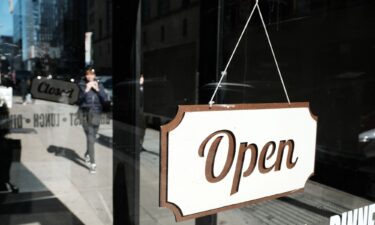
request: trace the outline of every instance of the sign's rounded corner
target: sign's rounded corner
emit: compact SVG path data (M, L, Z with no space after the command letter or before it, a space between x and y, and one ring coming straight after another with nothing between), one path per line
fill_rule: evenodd
M162 201L161 203L160 201L160 207L163 207L167 208L171 210L175 218L176 222L180 222L185 220L189 218L187 218L183 216L182 211L175 203L166 201Z
M312 119L316 121L317 123L318 119L318 116L316 115L312 112L310 102L303 102L302 104L307 108Z
M308 106L308 108L311 118L317 122L318 120L318 116L313 113L310 106Z
M181 122L183 119L184 115L186 111L184 108L184 106L178 105L178 107L176 115L172 120L165 124L160 126L161 131L162 130L166 130L164 131L169 132L173 130L177 127L178 127Z

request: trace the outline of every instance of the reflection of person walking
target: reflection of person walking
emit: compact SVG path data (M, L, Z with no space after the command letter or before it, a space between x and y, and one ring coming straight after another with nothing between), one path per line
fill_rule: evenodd
M26 103L27 87L27 80L24 76L20 81L20 89L22 97L22 104L25 105Z
M12 162L13 150L11 140L5 137L9 131L9 111L5 103L0 106L0 163L0 193L18 193L18 187L10 182L10 170ZM1 198L0 203L1 205Z
M80 95L78 100L79 108L79 114L86 137L87 141L87 149L85 155L84 155L86 163L90 163L90 173L96 173L96 168L94 146L96 138L100 123L101 115L103 104L107 98L106 94L105 94L103 85L96 80L95 72L93 68L87 68L85 71L85 78L79 82Z

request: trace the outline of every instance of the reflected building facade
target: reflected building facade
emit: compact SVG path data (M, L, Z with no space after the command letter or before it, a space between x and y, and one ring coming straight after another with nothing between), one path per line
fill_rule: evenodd
M8 73L10 71L12 64L11 56L12 57L14 53L14 47L12 44L13 40L11 36L0 36L0 75Z
M93 33L92 39L93 59L93 64L95 68L98 75L112 75L112 0L103 0L99 1L93 0L87 0L87 23L88 31Z
M156 79L163 80L171 84L175 90L174 95L175 101L181 103L193 103L197 101L196 87L198 72L198 67L199 27L200 1L196 0L153 1L151 0L142 0L142 33L143 73L146 80ZM168 116L173 116L171 111Z
M83 56L84 52L83 43L86 24L83 20L77 19L85 15L85 1L59 0L28 0L24 1L17 1L14 10L13 21L14 19L14 41L22 50L22 60L26 69L42 75L58 73L77 72L83 67Z
M19 45L17 46L21 47L22 33L22 5L23 4L20 3L16 4L13 13L13 43Z

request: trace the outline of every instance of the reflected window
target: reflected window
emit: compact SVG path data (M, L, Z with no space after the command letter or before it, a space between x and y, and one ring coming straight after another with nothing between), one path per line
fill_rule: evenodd
M95 0L89 0L89 7L92 8L95 6Z
M150 18L151 12L150 0L142 0L142 19L144 20L148 20Z
M102 25L102 19L99 19L99 38L100 40L103 36L103 25L102 27L103 23Z
M182 35L183 37L187 37L188 33L188 23L186 17L184 20L183 18L182 25Z
M160 38L161 42L164 42L165 40L165 28L166 27L162 26L160 28Z
M146 46L148 45L148 40L147 33L145 30L143 33L143 45Z
M167 13L168 13L169 9L169 0L158 0L158 15L161 16Z
M94 13L90 13L89 17L89 21L90 25L93 25L95 22L95 14Z
M189 6L190 2L190 0L182 0L182 7L184 8Z

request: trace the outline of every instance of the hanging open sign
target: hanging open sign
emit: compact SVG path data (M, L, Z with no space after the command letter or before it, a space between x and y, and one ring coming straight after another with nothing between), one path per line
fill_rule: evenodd
M214 105L211 107L207 105L181 106L174 120L161 128L160 206L170 208L174 213L177 221L200 217L229 209L241 207L248 204L279 197L303 190L306 182L314 171L317 118L309 112L309 103L273 103L265 104Z

